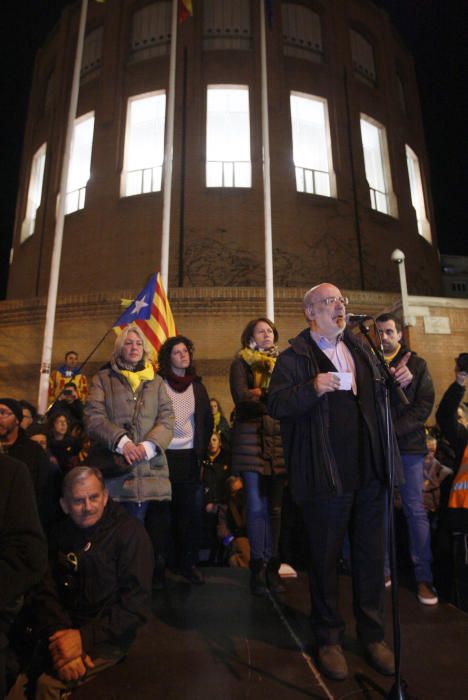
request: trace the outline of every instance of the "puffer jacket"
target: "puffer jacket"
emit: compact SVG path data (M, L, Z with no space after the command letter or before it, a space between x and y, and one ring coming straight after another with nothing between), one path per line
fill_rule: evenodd
M264 475L278 475L286 473L279 422L268 415L266 406L267 392L262 391L262 396L258 399L251 398L248 391L254 388L254 377L250 367L243 359L237 358L232 363L230 373L230 385L232 397L235 404L235 418L231 436L231 448L232 452L231 465L233 473L241 473L245 471L254 471Z
M167 460L164 452L172 438L174 422L172 403L168 396L162 379L156 374L152 380L142 382L135 393L113 361L98 372L93 379L89 399L85 407L85 425L90 439L114 451L123 435L128 435L136 443L150 440L158 449L157 455L149 461L144 460L132 466L131 472L115 478L106 479L106 485L113 500L140 502L151 500L171 500L171 490Z

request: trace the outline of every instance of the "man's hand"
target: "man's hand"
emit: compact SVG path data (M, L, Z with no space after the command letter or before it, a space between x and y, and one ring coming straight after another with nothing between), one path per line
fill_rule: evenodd
M395 367L390 367L390 371L396 381L402 389L406 389L409 385L413 379L413 375L407 366L407 364L411 356L411 352L406 352Z
M94 664L87 654L84 658L78 657L69 661L57 670L57 674L61 680L66 682L77 681L84 677L89 669L94 668Z
M318 373L313 380L313 385L317 394L319 397L328 392L332 392L338 390L340 387L340 379L332 373Z
M82 656L83 652L81 635L78 629L71 628L58 631L49 637L49 650L55 668L58 669L71 660Z
M260 399L262 392L261 388L254 388L248 390L249 397L254 400Z
M128 464L136 463L142 461L146 459L146 453L143 445L140 444L136 445L133 441L129 440L130 441L126 442L122 449L122 453L126 460Z

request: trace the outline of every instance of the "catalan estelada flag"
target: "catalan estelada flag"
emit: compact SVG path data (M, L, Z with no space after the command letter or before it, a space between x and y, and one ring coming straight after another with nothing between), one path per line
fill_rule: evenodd
M174 320L170 306L162 284L160 273L155 273L146 285L129 305L113 325L113 329L117 335L129 324L135 324L142 330L153 352L153 360L156 360L160 348L166 339L177 334Z
M183 22L189 17L193 15L192 0L178 0L179 4L179 23Z

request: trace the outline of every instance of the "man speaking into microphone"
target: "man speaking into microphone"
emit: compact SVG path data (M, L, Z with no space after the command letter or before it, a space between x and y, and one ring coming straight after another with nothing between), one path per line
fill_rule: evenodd
M309 326L291 341L288 349L279 356L271 380L268 406L271 415L280 420L283 443L292 496L301 508L310 546L309 581L312 607L311 622L318 646L318 660L323 673L332 679L341 680L347 677L348 671L342 647L344 624L338 608L338 579L337 568L345 535L348 530L351 544L354 606L358 636L370 663L386 676L394 674L394 656L384 641L384 576L386 477L387 471L385 450L384 389L374 356L363 342L346 328L346 306L348 301L333 284L323 283L309 289L304 298L304 313Z

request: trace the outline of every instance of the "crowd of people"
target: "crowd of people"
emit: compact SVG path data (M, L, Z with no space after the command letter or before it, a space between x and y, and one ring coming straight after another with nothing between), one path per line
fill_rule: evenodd
M0 399L0 698L57 698L123 659L139 628L151 617L151 596L171 584L168 577L194 585L204 585L203 564L249 568L252 595L283 594L282 562L308 570L311 605L311 626L316 639L318 664L325 675L339 681L349 674L342 644L344 625L338 603L339 571L351 574L357 634L369 662L384 675L394 674L394 655L384 640L384 590L392 585L387 526L389 507L401 508L417 597L422 605L437 605L439 581L443 595L468 612L468 428L463 401L468 367L468 354L457 357L454 383L447 389L436 413L437 426L426 425L434 405L434 387L426 362L404 345L400 321L391 313L376 318L388 381L375 353L346 321L346 299L335 286L326 282L310 289L303 300L307 327L280 353L278 330L269 318L254 318L244 327L228 378L234 407L229 421L196 372L193 340L180 334L167 340L160 349L157 366L151 361L143 332L135 325L127 326L116 339L112 356L89 382L80 368L77 351L66 352L64 364L51 374L48 415L39 417L34 406L18 396ZM390 499L388 486L395 479L397 485ZM389 393L390 431L385 397Z

